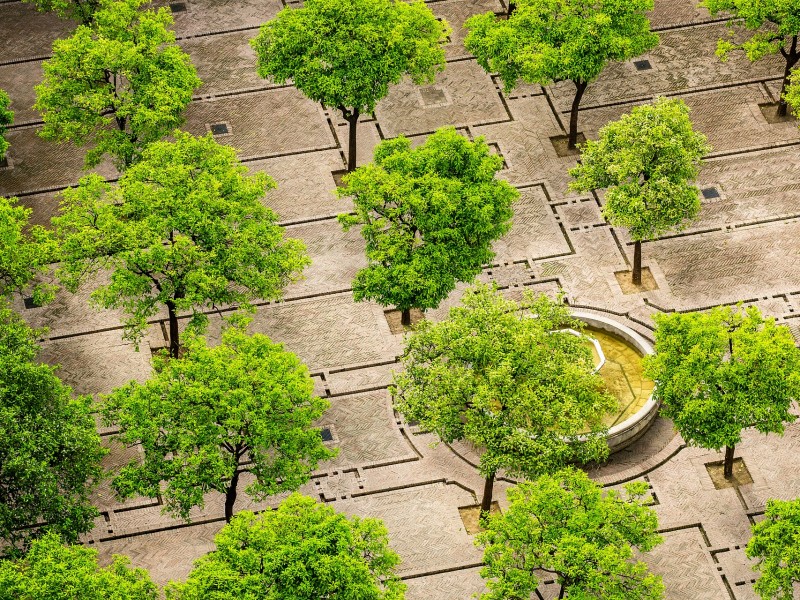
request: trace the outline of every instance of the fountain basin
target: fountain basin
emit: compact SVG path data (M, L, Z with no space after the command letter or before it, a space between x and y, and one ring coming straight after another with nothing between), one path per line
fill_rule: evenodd
M642 376L641 358L654 352L652 345L644 337L625 325L605 316L582 311L573 311L572 315L587 325L584 335L597 341L602 349L603 363L599 368L599 372L606 382L609 389L618 399L620 404L619 411L608 415L606 423L609 428L607 440L611 453L621 450L634 442L644 434L657 415L659 406L652 398L653 382ZM594 348L594 343L591 339L587 340Z

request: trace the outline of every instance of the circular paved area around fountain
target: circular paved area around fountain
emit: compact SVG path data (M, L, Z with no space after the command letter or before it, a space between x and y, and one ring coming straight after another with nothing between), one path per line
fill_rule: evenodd
M558 157L549 138L562 134L572 91L570 84L522 87L506 95L463 49L463 21L473 13L504 9L498 0L430 0L430 8L453 25L447 68L430 88L422 91L406 82L394 87L372 117L359 123L359 163L369 162L373 146L381 139L403 134L419 141L439 126L454 124L467 137L483 136L505 159L504 177L521 191L511 232L496 244L497 259L480 277L497 282L511 297L527 289L550 294L563 287L572 306L615 318L650 339L654 312L701 309L720 303L752 303L800 333L800 306L800 133L795 122L768 124L758 105L775 101L782 71L781 61L771 57L752 65L739 56L721 64L714 56L716 40L726 29L690 0L658 0L650 21L661 34L661 45L645 56L653 68L638 72L631 63L611 65L586 93L580 116L581 128L590 139L603 124L658 94L685 99L696 127L707 135L714 149L700 175L700 187L718 190L704 199L700 217L682 233L644 244L644 260L656 289L627 295L615 275L629 268L633 248L625 232L608 226L599 213L603 197L567 191L567 170L576 159ZM285 5L281 0L186 0L187 11L175 14L175 30L205 83L186 112L188 132L204 135L214 123L226 123L230 133L219 140L234 146L251 170L268 172L279 184L265 199L281 216L289 235L305 240L313 261L304 280L287 290L285 302L260 305L251 328L282 342L310 365L320 395L330 398L331 408L320 424L329 427L340 455L320 469L302 490L344 512L383 518L403 562L400 568L411 600L464 600L484 588L479 573L481 554L463 528L457 508L474 503L483 485L473 466L475 453L466 445L445 446L407 424L393 412L386 388L403 345L378 305L353 302L349 283L364 261L359 231L343 232L334 216L351 208L349 201L335 199L333 173L344 168L346 124L339 115L306 99L291 86L273 86L257 78L248 39ZM752 523L761 518L767 499L800 496L800 425L791 425L783 438L747 433L737 452L746 462L754 483L738 488L715 490L704 464L720 458L716 453L686 447L665 419L658 418L644 437L589 473L608 487L639 479L649 484L665 542L646 557L653 571L663 575L670 600L750 600L754 576L743 550ZM9 132L9 167L0 168L0 195L17 195L41 224L55 214L57 193L80 178L83 151L39 140L40 117L31 107L51 40L68 34L70 25L15 0L0 0L0 87L9 92L18 121ZM43 359L61 365L60 376L81 393L101 393L149 373L149 349L164 346L160 315L139 353L121 340L119 314L88 307L89 287L75 295L61 294L51 306L25 310L21 298L15 306L32 325L50 327ZM213 548L213 537L222 525L223 499L212 494L189 526L161 514L159 502L139 498L118 504L105 484L94 496L102 515L84 541L99 549L104 561L114 552L127 554L160 582L185 577L193 560ZM136 457L136 450L113 446L105 465L112 469ZM460 288L430 318L439 319L459 299ZM242 496L236 509L262 508L281 499L255 506ZM219 316L211 315L211 339L218 338ZM499 481L497 494L503 506L508 481ZM108 178L117 175L108 163L97 168ZM545 598L554 598L556 585L545 585Z

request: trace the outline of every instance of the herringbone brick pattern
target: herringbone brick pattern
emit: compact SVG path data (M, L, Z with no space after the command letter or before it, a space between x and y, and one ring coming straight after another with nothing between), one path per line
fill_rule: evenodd
M405 133L416 145L438 126L454 125L468 138L484 136L507 164L500 176L521 189L512 231L495 245L497 257L478 278L495 282L517 299L525 289L552 294L563 288L572 304L616 317L648 337L654 311L694 309L743 300L786 322L800 340L800 273L797 260L800 184L797 122L769 124L758 105L776 100L783 66L775 56L753 64L739 55L722 64L712 53L725 28L692 0L656 0L650 23L661 32L661 45L646 55L652 69L639 71L630 63L610 65L589 88L580 111L580 129L591 139L606 122L659 94L682 98L690 106L695 127L707 135L715 149L701 171L699 187L717 187L719 198L703 199L700 217L679 234L644 244L644 264L652 270L658 290L624 295L613 273L629 269L633 251L626 230L609 227L600 214L603 196L568 191L568 171L577 158L557 156L549 138L563 134L573 88L568 82L545 86L522 84L509 94L463 49L463 23L471 14L506 10L505 0L431 0L428 7L453 26L445 71L423 90L404 80L359 123L358 164L366 164L379 140ZM410 599L465 600L484 588L478 572L482 554L463 529L457 508L477 502L484 482L475 468L479 451L464 444L443 445L394 414L386 388L402 351L402 336L391 334L381 306L353 302L349 282L365 261L359 231L343 232L334 217L353 208L350 199L336 199L333 173L345 166L347 129L339 111L310 102L291 86L278 86L257 77L249 42L260 24L295 2L276 0L185 0L186 10L174 13L176 34L205 82L186 112L186 130L204 135L213 123L227 123L231 133L217 140L235 147L252 172L267 172L279 185L263 199L287 225L287 235L305 240L313 263L302 280L288 288L283 302L260 303L251 326L297 353L313 371L316 393L329 397L332 407L319 424L330 428L340 455L319 469L301 491L351 514L383 518L400 557ZM665 580L668 600L744 600L754 598L750 563L743 554L751 523L760 519L768 499L800 496L800 425L789 425L784 438L747 433L736 454L743 457L755 482L737 490L715 490L704 464L720 459L719 454L687 447L665 419L658 419L644 438L603 465L591 465L589 473L607 486L638 479L649 483L666 542L644 558ZM6 168L0 168L0 195L19 195L37 224L46 224L57 211L58 192L82 177L83 151L39 139L34 89L53 39L68 35L72 25L13 0L0 2L0 88L8 91L17 114ZM162 314L156 315L139 352L121 339L120 313L91 308L89 284L73 296L62 292L50 307L26 309L20 297L13 304L31 324L50 328L41 360L61 364L60 374L78 393L103 394L131 379L144 380L150 373L149 348L163 345ZM94 497L103 514L83 540L96 546L106 561L114 551L127 554L161 583L186 576L193 560L213 548L213 537L222 524L222 495L211 492L189 526L163 513L159 499L134 498L120 504L105 481ZM137 451L107 442L112 450L104 464L112 470L137 457ZM240 493L235 509L263 510L279 503L283 495L257 502ZM458 303L466 284L462 284L426 317L437 320ZM218 341L224 307L210 312L209 341ZM511 480L500 477L494 495L504 508ZM545 580L540 591L549 600L557 596L558 586ZM97 171L107 178L118 176L107 161ZM106 439L115 429L97 425Z

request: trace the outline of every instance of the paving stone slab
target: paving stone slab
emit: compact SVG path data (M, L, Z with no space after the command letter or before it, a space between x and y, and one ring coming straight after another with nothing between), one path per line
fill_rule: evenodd
M2 27L3 34L0 38L0 63L7 63L26 59L46 57L50 55L53 41L59 38L68 37L75 27L75 23L60 19L53 13L38 13L34 5L20 2L6 2L0 4L0 23Z
M9 166L0 170L0 195L9 196L27 192L39 192L62 188L77 184L78 180L87 173L84 169L85 150L67 142L59 144L41 139L38 135L39 128L23 128L7 131L5 136L10 145L6 156ZM115 178L118 174L109 161L105 161L92 171L106 178Z
M447 63L447 70L437 75L435 83L421 88L406 80L391 88L388 96L379 103L375 111L385 137L395 137L400 134L409 135L431 132L445 125L464 126L511 120L490 78L474 60ZM423 89L431 90L431 97L441 98L441 102L429 102L423 94Z
M261 92L191 103L187 108L185 130L195 135L207 135L212 124L225 123L230 133L223 136L217 136L217 141L236 148L241 158L266 158L271 156L293 154L336 147L320 106L307 99L294 88L283 87Z

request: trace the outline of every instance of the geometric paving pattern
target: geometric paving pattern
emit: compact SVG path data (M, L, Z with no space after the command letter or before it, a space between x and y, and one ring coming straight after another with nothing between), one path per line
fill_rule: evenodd
M572 305L615 317L650 338L654 312L698 309L721 303L753 303L788 325L800 341L800 132L795 122L767 124L757 104L776 101L783 61L773 57L752 65L742 56L721 64L712 53L725 26L690 0L657 0L649 18L662 43L645 56L653 68L638 72L631 62L611 65L587 91L580 113L581 130L591 139L606 122L659 94L685 99L696 128L706 134L714 148L700 175L700 186L718 191L703 200L701 216L686 230L643 245L643 258L659 289L624 295L613 273L630 268L633 247L625 231L608 226L601 216L602 195L569 192L567 172L576 158L557 156L548 138L564 133L573 87L567 82L545 87L526 84L507 95L464 49L462 24L471 14L505 10L504 0L430 0L429 7L453 26L445 71L424 90L403 81L360 122L358 164L368 163L379 140L403 134L420 144L436 127L452 124L467 138L483 137L506 163L500 175L521 191L511 232L495 244L496 259L480 274L516 297L525 289L552 294L561 287ZM301 491L348 513L383 518L403 562L400 568L410 599L464 600L484 589L479 573L481 554L463 528L457 508L474 503L484 484L474 468L475 451L464 445L439 445L394 414L386 388L402 348L402 338L391 334L382 306L353 302L350 286L354 273L365 263L359 231L343 232L334 217L353 208L348 199L336 199L333 174L345 166L347 126L339 113L309 101L290 85L275 85L257 78L248 40L287 3L280 0L186 0L187 11L175 14L175 32L205 82L186 111L186 130L204 135L213 123L226 123L230 132L219 141L233 145L251 172L267 172L278 184L264 199L292 235L305 241L313 262L302 280L289 287L282 301L259 304L251 328L285 344L309 365L318 392L332 403L318 424L329 428L339 457L323 465ZM649 483L665 542L643 558L664 578L668 599L753 600L753 573L743 551L751 524L761 518L767 499L800 496L800 425L790 425L784 438L748 432L736 455L744 457L754 482L738 489L715 489L703 465L719 455L685 446L667 421L660 418L639 442L588 473L608 487L636 479ZM0 195L14 195L33 210L34 223L46 224L57 211L58 193L82 177L83 151L39 139L33 92L53 40L69 34L72 25L15 0L0 0L0 87L8 92L18 119L10 131L9 168L0 169ZM80 393L103 394L129 380L148 378L150 347L163 345L163 313L156 317L138 352L123 339L118 313L90 308L88 286L74 295L63 293L48 307L25 309L21 298L14 305L33 326L50 328L41 360L60 365L60 376ZM104 561L123 552L161 583L186 576L193 560L213 548L213 537L224 521L222 497L211 493L188 525L161 513L161 503L138 497L119 504L105 483L94 496L102 515L84 541L98 548ZM105 466L113 470L136 456L136 450L112 445ZM278 504L280 496L255 504L241 493L236 507L259 510ZM459 299L463 285L427 316L440 319ZM495 496L503 507L511 480L499 477ZM219 339L220 313L210 312L209 338ZM96 171L111 179L118 174L105 162ZM558 586L544 584L543 596L555 599Z

